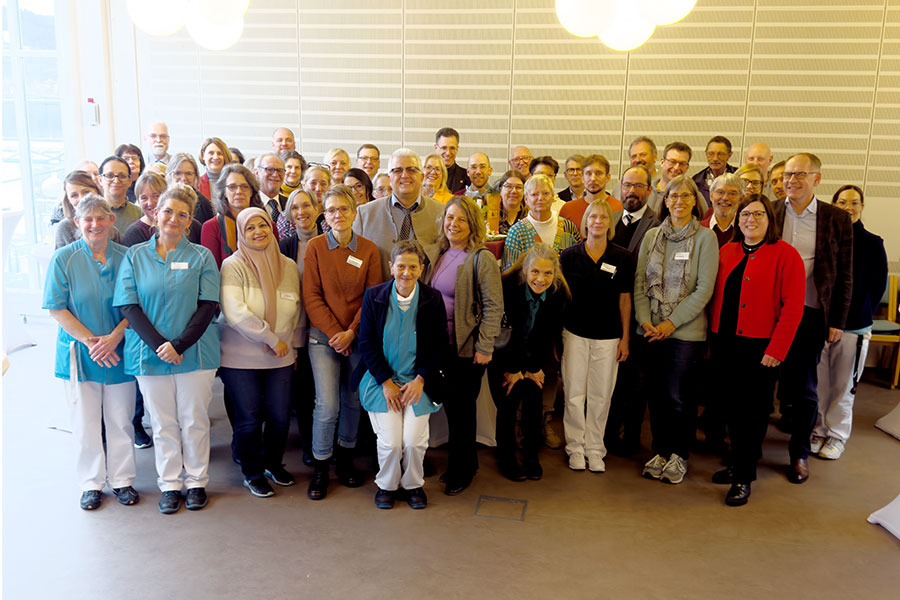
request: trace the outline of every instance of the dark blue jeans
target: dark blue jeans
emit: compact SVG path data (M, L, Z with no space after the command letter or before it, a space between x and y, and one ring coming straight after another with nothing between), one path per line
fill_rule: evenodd
M645 367L652 441L652 450L667 459L673 453L687 460L696 437L695 433L697 408L693 390L696 385L696 366L706 342L685 341L671 338L646 344Z
M265 469L281 466L290 424L290 394L293 365L271 369L240 369L221 367L219 374L233 402L234 414L234 436L235 450L245 477L249 479L262 476Z

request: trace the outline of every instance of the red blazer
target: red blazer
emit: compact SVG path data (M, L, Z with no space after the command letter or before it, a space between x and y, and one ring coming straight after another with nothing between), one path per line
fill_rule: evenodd
M802 317L806 284L804 265L799 253L789 243L779 240L773 244L765 244L751 256L744 273L745 278L741 290L738 318L738 335L752 338L771 339L765 353L781 361L785 358ZM733 242L724 245L720 250L719 267L715 289L710 305L711 330L718 333L725 282L732 271L743 259L744 253L740 243Z

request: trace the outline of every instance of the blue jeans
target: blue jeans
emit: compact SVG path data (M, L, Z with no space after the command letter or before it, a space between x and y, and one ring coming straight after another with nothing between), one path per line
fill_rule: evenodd
M665 340L651 342L646 345L646 362L648 379L645 383L648 387L648 400L652 438L652 448L655 453L667 458L673 453L685 459L689 458L690 450L696 438L696 401L694 392L696 385L696 365L706 342L685 341L669 337Z
M361 409L357 388L352 387L352 376L361 358L358 348L354 349L350 356L344 356L331 348L328 344L328 336L319 330L311 327L308 342L309 356L315 381L316 397L313 419L312 449L314 458L318 460L326 460L332 457L335 427L338 426L338 444L345 448L352 448L356 446Z
M242 472L246 478L250 479L262 476L266 468L281 467L290 425L291 385L293 365L270 369L243 369L220 367L219 374L233 402L234 418L234 450L241 463Z

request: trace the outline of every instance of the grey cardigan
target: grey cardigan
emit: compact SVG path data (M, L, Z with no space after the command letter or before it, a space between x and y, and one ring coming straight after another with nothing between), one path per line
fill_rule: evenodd
M495 337L500 333L500 324L504 313L503 294L499 265L493 254L482 247L468 254L464 262L457 270L454 305L454 319L456 340L458 355L465 358L473 357L475 351L488 355L493 354ZM473 275L476 254L479 255L477 279L481 298L481 325L478 326L477 316L473 314L472 306L475 299ZM470 334L478 327L477 339ZM433 277L433 268L428 278Z

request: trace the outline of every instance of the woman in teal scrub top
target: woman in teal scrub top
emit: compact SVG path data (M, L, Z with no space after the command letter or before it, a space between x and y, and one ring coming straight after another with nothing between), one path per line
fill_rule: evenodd
M149 241L130 247L122 265L117 282L114 303L129 320L130 328L126 333L125 372L136 377L151 417L159 488L164 492L159 502L160 513L169 514L178 511L182 486L187 488L185 504L190 511L206 506L210 441L208 411L213 380L220 361L219 337L216 325L210 325L217 308L220 280L214 257L205 247L188 242L184 234L190 226L196 200L196 193L186 185L174 185L160 197L157 212L157 231Z
M90 194L81 198L75 210L74 221L81 233L81 238L56 251L51 260L45 284L43 306L60 325L57 342L55 376L69 382L66 389L76 447L76 471L82 489L81 508L87 510L97 509L102 501L102 490L107 481L120 502L126 505L138 503L139 496L132 486L135 476L132 418L135 401L134 377L125 373L123 367L123 338L128 323L113 305L115 282L127 249L108 240L116 218L102 197ZM106 451L101 431L105 421Z

